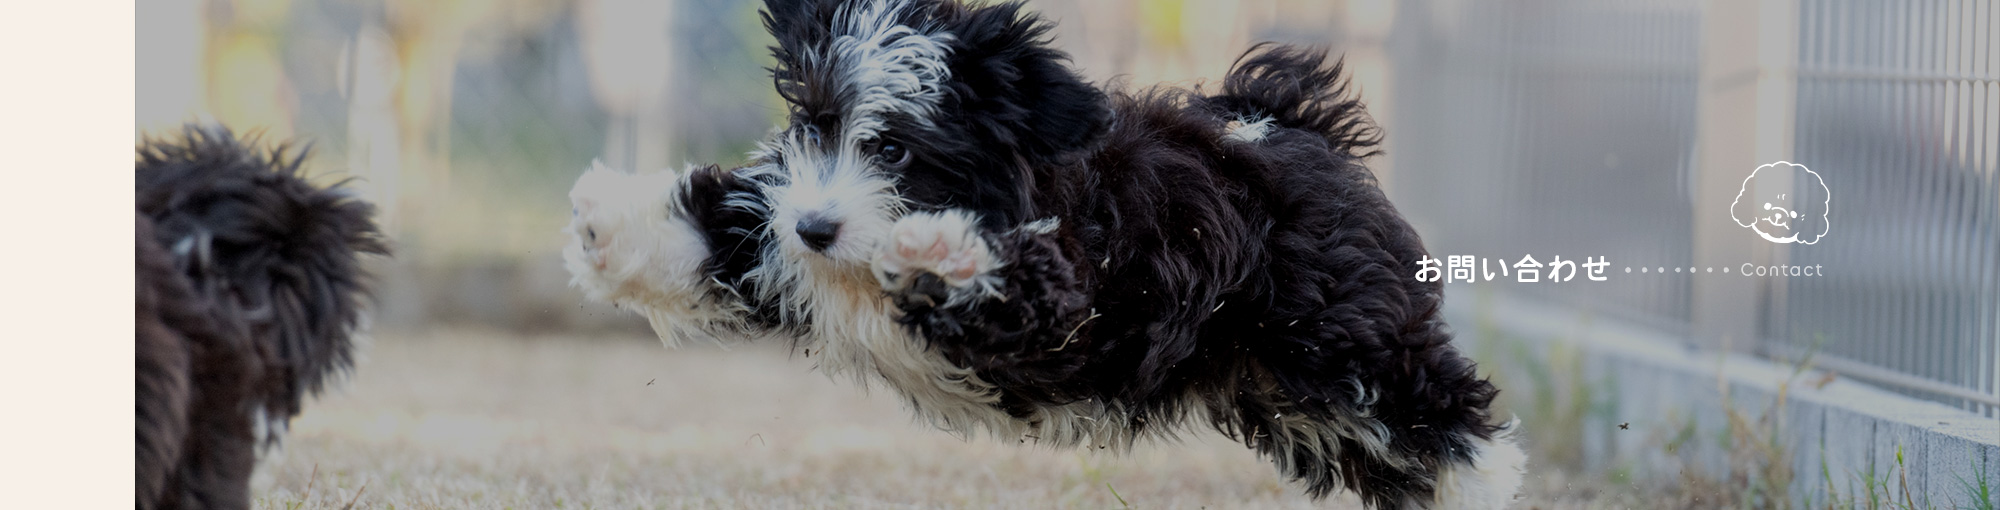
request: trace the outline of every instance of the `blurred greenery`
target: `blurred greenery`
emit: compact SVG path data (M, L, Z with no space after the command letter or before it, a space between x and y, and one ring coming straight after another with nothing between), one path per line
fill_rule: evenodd
M477 291L450 284L467 272L536 282L523 290L569 300L556 256L571 180L594 159L643 172L691 163L736 164L784 113L764 69L771 64L756 2L732 0L446 0L424 2L385 0L162 0L141 5L139 134L167 131L186 121L214 119L239 131L260 131L267 141L290 139L313 144L311 170L332 180L352 176L355 188L379 205L398 252L393 269L408 295L390 291L384 306L428 310L408 317L423 322ZM1133 83L1182 82L1218 75L1253 36L1331 43L1343 3L1312 0L1117 0L1086 2L1039 0L1029 5L1057 22L1056 41L1093 80L1127 77ZM492 311L477 316L519 315Z

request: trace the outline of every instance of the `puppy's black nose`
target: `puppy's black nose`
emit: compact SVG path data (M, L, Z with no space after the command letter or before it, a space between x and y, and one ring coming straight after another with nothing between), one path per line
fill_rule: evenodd
M834 243L841 225L816 215L812 215L801 219L797 224L795 230L800 239L806 246L815 251L822 251Z

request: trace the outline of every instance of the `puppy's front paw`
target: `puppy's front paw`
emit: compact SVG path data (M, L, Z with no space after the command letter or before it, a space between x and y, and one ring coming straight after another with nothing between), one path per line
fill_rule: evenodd
M700 228L676 201L691 194L691 181L678 172L628 173L596 163L580 177L571 192L573 217L566 231L570 238L563 251L565 266L572 275L571 284L592 301L608 303L646 316L668 346L711 326L726 327L737 324L736 303L709 299L710 280L702 273L702 266L712 255Z
M999 297L999 277L992 272L1002 264L978 231L977 222L968 212L954 210L936 213L913 213L899 220L892 228L889 242L873 261L874 273L885 290L900 301L934 306L959 304L984 296Z

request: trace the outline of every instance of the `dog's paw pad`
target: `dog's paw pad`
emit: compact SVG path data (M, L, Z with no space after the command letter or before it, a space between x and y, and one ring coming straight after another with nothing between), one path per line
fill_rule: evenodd
M894 257L890 257L891 263L905 270L915 269L935 274L954 283L966 281L975 276L979 270L986 252L975 237L972 242L955 242L950 234L934 230L910 229L896 232Z
M889 246L875 260L875 272L886 290L897 293L908 292L933 295L938 289L954 294L971 287L990 287L989 272L998 266L998 261L979 233L975 221L966 213L951 211L942 213L915 213L901 219L892 228ZM921 285L921 277L927 275L937 279L947 289L939 289L934 285Z

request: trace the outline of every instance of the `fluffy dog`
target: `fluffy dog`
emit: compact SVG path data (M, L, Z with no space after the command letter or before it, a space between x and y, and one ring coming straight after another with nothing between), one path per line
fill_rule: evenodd
M336 190L313 187L297 173L304 151L291 158L282 147L265 152L254 149L220 127L188 127L179 140L150 140L138 149L136 167L136 496L138 508L249 508L248 484L260 447L272 445L301 408L303 397L320 391L332 375L350 367L352 360L350 333L359 317L364 289L358 254L387 252L371 219L373 207Z
M1497 391L1457 352L1439 315L1442 287L1413 279L1423 245L1364 168L1380 137L1323 53L1276 46L1257 47L1238 61L1217 93L1173 89L1103 90L1084 83L1046 41L1048 26L1013 3L976 7L938 0L766 0L765 24L778 41L774 78L792 117L739 171L708 169L647 190L630 213L605 214L587 174L571 197L579 204L570 264L585 292L622 302L652 319L663 334L780 333L829 372L885 382L905 397L919 416L944 430L1056 445L1125 450L1138 438L1170 436L1189 424L1204 423L1245 442L1318 497L1346 487L1374 508L1503 508L1518 489L1525 457L1487 410ZM607 241L598 224L639 242Z

